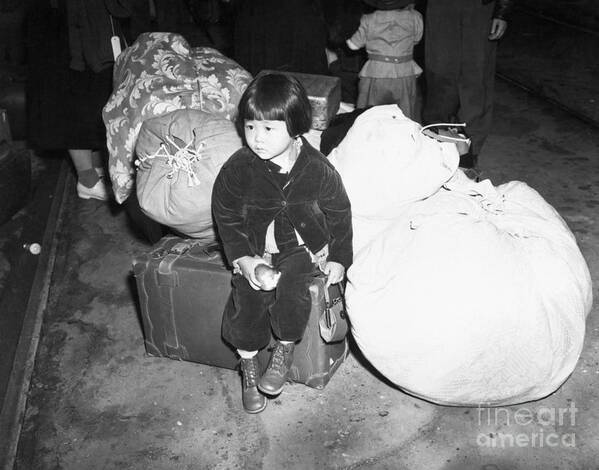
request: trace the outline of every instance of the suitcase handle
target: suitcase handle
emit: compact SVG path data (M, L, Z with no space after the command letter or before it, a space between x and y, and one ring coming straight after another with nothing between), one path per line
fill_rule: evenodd
M189 239L183 242L179 242L174 245L168 250L168 254L182 255L195 248L196 247L201 247L203 253L210 256L220 251L219 245L214 243L209 245L205 246L200 241L196 241Z
M200 241L192 239L184 239L183 241L175 243L171 248L159 248L152 253L152 259L161 259L169 255L173 255L180 256L192 250L199 248L201 253L211 258L220 253L221 249L219 243L213 243L209 245L205 245Z
M187 252L191 247L193 245L187 242L179 242L181 243L177 243L171 247L168 251L169 254L181 255Z

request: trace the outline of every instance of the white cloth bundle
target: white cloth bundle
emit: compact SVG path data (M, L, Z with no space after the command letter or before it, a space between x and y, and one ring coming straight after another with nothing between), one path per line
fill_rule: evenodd
M538 193L520 181L495 187L487 180L476 184L457 169L459 157L453 144L438 142L420 133L420 125L404 117L396 106L377 106L361 114L330 158L341 175L352 205L354 237L354 262L348 273L346 299L353 334L363 354L384 376L408 392L439 404L471 406L513 404L542 398L556 390L573 371L582 349L586 318L592 306L592 285L588 267L569 228L558 214Z
M354 233L354 251L358 250L377 235L383 220L392 220L395 215L400 212L406 203L422 199L436 192L453 174L458 166L459 158L455 145L451 143L441 143L420 133L420 125L404 116L396 104L372 107L358 117L338 147L328 157L343 178L344 185L351 202Z
M541 398L555 391L573 371L582 349L586 318L592 306L592 285L588 268L572 234L558 213L536 192L524 183L512 182L494 188L489 181L475 184L458 171L448 185L429 198L406 206L388 227L358 253L348 274L347 305L356 341L365 356L383 375L408 392L434 402L452 405L489 405L514 404Z

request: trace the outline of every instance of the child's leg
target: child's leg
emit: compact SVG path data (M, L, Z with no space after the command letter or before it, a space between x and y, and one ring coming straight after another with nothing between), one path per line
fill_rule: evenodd
M258 413L264 410L267 404L267 398L259 392L257 387L259 378L260 368L257 356L257 351L253 351L253 355L246 351L238 351L241 357L240 361L240 365L242 376L242 403L245 411L252 414Z
M416 76L410 76L408 77L403 77L395 79L394 92L396 98L396 102L405 116L415 121L420 122L420 116L416 116L415 112L416 106L417 85Z
M274 300L269 306L271 327L276 338L283 341L297 342L302 338L308 321L311 308L311 297L309 291L309 286L313 280L320 272L313 262L307 250L302 247L298 247L288 252L273 256L273 264L281 273L275 293Z
M232 277L232 291L223 315L222 330L222 337L235 348L247 351L254 351L266 347L271 339L270 324L268 313L268 306L274 296L274 292L257 291L252 288L243 276L237 274Z
M311 299L309 291L309 285L318 271L309 254L303 247L299 247L273 257L273 264L281 273L275 293L274 302L270 305L271 325L274 333L278 340L272 353L269 364L258 385L259 390L270 395L276 395L280 393L286 381L288 373L292 363L295 343L303 337L309 317L311 306Z
M242 376L242 402L245 411L252 414L262 412L267 404L266 397L259 392L257 387L259 378L260 368L257 357L257 351L268 344L271 336L267 308L268 303L273 294L269 292L257 291L251 288L247 280L242 275L234 275L232 281L233 288L223 315L222 334L224 339L236 348L241 358L240 365Z

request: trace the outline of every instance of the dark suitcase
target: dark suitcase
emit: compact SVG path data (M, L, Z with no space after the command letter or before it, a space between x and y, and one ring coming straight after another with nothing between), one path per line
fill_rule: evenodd
M238 363L236 353L222 340L221 333L222 314L230 292L231 273L224 265L220 251L214 247L203 246L197 240L166 236L150 252L136 257L133 264L140 302L146 349L149 355L196 362L235 370ZM305 384L314 388L323 388L346 357L348 349L346 340L329 344L325 343L320 336L318 321L321 313L324 309L324 277L318 277L310 288L313 306L304 338L296 346L290 377L291 381ZM263 369L268 362L269 352L265 349L258 354Z
M312 108L312 128L316 130L323 130L327 128L330 122L339 110L341 99L341 82L339 78L334 76L310 74L295 72L285 72L274 70L266 70L259 73L258 75L269 73L281 73L295 77L302 85L306 91Z

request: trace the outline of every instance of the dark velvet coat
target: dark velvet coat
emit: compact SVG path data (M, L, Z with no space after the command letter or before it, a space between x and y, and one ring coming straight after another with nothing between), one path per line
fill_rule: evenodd
M231 156L221 169L214 183L212 198L212 208L218 231L227 259L231 262L243 256L263 256L267 227L281 211L286 211L289 219L313 254L329 244L328 260L340 263L347 269L352 264L352 231L350 203L339 174L323 155L302 139L302 149L289 175L289 182L282 190L270 173L265 163L248 148L244 147Z

